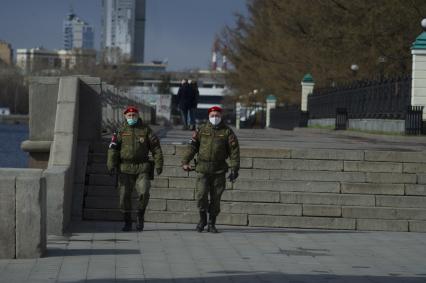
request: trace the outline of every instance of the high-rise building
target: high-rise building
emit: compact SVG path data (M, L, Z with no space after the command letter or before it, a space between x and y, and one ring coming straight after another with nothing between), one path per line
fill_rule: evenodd
M102 6L103 10L102 17L102 24L101 47L105 55L105 60L109 63L116 64L125 60L130 60L136 63L142 63L144 59L145 15L146 4L145 0L102 0Z
M84 21L74 14L72 9L65 19L63 23L64 45L64 50L70 50L74 48L83 49L94 49L94 31L93 27Z

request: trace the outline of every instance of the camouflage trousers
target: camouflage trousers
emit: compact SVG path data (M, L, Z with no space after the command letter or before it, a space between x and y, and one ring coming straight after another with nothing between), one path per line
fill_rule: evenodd
M137 209L145 210L148 204L150 196L150 189L151 185L148 173L136 174L126 174L120 173L118 179L119 203L119 207L122 212L130 212L132 209L132 194L135 190L137 194Z
M204 211L209 212L210 215L217 216L220 212L220 203L221 197L225 189L226 185L225 173L215 174L204 174L198 173L196 181L196 194L197 206L200 211ZM210 201L208 200L210 196Z

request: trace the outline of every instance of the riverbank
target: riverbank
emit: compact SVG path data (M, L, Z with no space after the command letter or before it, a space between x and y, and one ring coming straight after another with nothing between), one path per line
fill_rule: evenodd
M21 124L4 124L0 123L0 168L26 168L28 165L28 154L22 151L20 147L22 142L28 139L29 130L27 125L23 123Z

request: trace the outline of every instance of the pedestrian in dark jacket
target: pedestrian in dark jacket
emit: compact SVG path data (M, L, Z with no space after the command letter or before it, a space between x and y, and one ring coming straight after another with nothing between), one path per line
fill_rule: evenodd
M191 130L195 130L195 114L197 107L199 99L199 91L198 86L196 81L190 81L189 85L190 85L191 96L193 97L193 102L189 111L190 117L190 128Z
M190 125L195 125L193 114L193 112L191 116L191 111L189 110L193 107L194 101L194 96L190 86L187 80L183 80L181 85L178 91L177 97L178 101L178 106L181 112L181 114L183 122L183 130L188 130ZM188 122L188 113L190 117Z

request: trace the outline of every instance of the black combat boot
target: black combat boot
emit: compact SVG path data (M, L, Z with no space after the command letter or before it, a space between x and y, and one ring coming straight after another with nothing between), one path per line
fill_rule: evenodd
M132 221L131 212L124 212L123 216L124 218L124 223L125 223L122 229L122 231L131 231L132 229Z
M196 231L198 232L202 232L204 229L204 228L207 224L207 213L205 211L201 211L199 212L200 216L200 220L196 227Z
M216 220L216 216L212 215L209 215L209 221L207 231L213 233L218 233L218 231L215 226Z
M145 210L143 209L139 209L138 212L137 217L137 221L136 230L139 231L143 231L144 227L144 218Z

